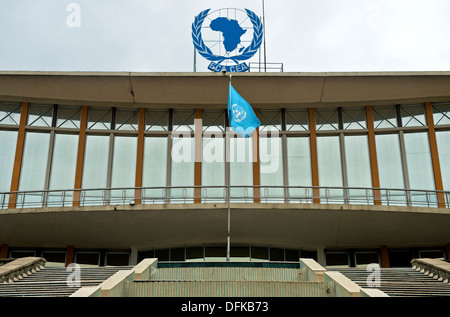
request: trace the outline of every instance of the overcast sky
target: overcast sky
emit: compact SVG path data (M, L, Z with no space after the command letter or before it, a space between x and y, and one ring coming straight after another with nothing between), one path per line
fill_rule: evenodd
M262 0L73 0L0 0L0 70L35 71L122 71L145 72L193 72L193 47L191 33L191 26L196 15L205 9L238 8L247 8L262 16ZM450 0L265 0L267 62L283 63L286 72L386 71L450 71ZM75 11L70 4L75 4L79 9L79 25L70 28L68 20L74 25L78 20L73 19ZM199 55L197 71L207 71L207 62Z

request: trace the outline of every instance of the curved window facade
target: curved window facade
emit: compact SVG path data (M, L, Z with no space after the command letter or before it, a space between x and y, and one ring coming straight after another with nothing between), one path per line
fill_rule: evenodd
M1 208L28 207L124 204L133 203L138 196L137 203L177 203L226 202L229 184L232 202L321 203L374 204L424 206L436 207L443 202L449 207L448 193L438 194L439 190L450 191L450 170L447 166L450 154L450 125L449 104L416 105L351 108L261 110L258 114L262 123L258 133L246 140L226 131L228 124L225 110L124 109L27 104L0 103L0 165ZM436 188L436 175L441 175L443 188ZM14 200L9 193L19 191Z
M17 131L12 131L4 130L0 132L0 166L3 166L0 170L0 192L7 192L10 190L11 184L12 175L14 164L15 155L17 139Z

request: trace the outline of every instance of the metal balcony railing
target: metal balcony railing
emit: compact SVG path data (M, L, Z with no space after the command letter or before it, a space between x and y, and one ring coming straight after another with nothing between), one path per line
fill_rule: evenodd
M17 208L32 208L86 206L131 205L138 204L179 204L202 203L261 203L342 204L371 205L400 206L431 207L450 208L450 192L426 190L390 189L339 187L271 186L193 186L189 187L153 187L131 188L114 188L67 190L24 191L0 193L0 209Z
M284 64L282 63L264 63L254 62L250 62L249 65L249 72L284 72Z

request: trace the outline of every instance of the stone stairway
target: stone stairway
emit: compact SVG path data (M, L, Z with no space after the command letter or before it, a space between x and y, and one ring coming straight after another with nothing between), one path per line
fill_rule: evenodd
M110 267L81 267L79 273L79 285L70 288L74 271L63 267L59 268L45 267L45 258L22 258L0 266L0 297L217 297L339 297L384 296L425 297L450 296L450 262L428 259L416 259L411 268L400 268L380 269L380 287L373 289L367 284L368 276L374 273L363 268L324 268L312 259L300 259L299 263L251 262L237 263L233 262L215 263L200 262L196 263L158 263L158 259L145 259L136 266Z
M128 270L132 267L106 267L84 268L80 268L80 283L79 287L70 287L67 282L68 277L74 272L65 268L54 268L48 267L35 272L17 280L11 283L6 283L0 284L0 297L68 297L82 287L99 285L120 270ZM69 278L69 283L73 280Z
M124 292L124 297L327 297L332 296L331 284L326 283L301 281L299 277L299 263L259 263L199 263L167 264L160 264L156 271L151 275L149 281L135 281L125 283Z
M379 289L390 296L413 297L433 297L450 296L450 284L442 282L419 271L417 271L411 268L380 268L380 285ZM362 268L332 268L328 267L327 271L338 271L361 287L368 287L367 283L367 279L372 272Z

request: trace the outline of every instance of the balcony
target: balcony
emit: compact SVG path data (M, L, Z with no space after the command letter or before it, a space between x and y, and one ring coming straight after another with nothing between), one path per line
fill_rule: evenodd
M228 203L250 204L254 203L281 204L325 204L368 205L443 208L450 208L450 192L423 190L341 187L268 186L192 186L190 187L169 187L113 188L69 190L25 191L0 193L0 209L26 208L68 207L131 205L193 204Z

